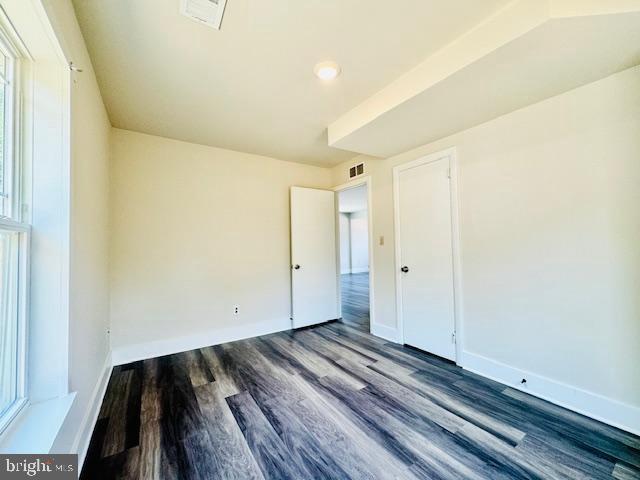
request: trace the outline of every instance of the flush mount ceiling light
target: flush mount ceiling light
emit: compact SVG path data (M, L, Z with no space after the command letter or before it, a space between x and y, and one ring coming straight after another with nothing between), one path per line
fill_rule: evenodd
M331 80L335 78L339 75L341 71L340 66L336 62L330 61L325 61L317 64L314 68L314 72L316 76L322 80Z

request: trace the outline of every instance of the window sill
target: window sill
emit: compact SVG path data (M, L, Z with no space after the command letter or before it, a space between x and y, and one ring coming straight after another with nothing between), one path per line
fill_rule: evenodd
M49 453L57 435L75 399L76 392L67 395L32 404L26 405L0 439L0 453L32 453L36 454Z

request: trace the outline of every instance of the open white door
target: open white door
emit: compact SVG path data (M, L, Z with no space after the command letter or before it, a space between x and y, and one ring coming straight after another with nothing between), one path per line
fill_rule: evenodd
M333 191L298 187L291 187L291 247L292 281L292 311L293 327L298 328L339 318L338 305L335 217L335 195Z

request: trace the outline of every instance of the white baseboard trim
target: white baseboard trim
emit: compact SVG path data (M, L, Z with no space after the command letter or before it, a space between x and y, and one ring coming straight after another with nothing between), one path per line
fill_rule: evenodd
M369 272L369 268L367 267L362 267L360 268L352 268L351 271L352 274L363 273L367 273Z
M79 428L78 432L74 440L71 451L78 454L78 466L81 471L89 446L89 445L106 391L111 374L113 369L111 352L105 357L105 361L101 376L95 386L88 404L88 406Z
M112 357L114 366L141 360L162 356L229 342L250 338L291 329L291 320L286 318L230 327L214 329L187 336L163 339L142 343L121 346L113 348Z
M356 268L345 270L343 270L339 273L342 275L346 275L362 273L366 273L370 272L368 267L363 267L361 268Z
M375 323L371 323L371 334L376 336L390 341L395 343L399 343L397 329L395 328Z
M463 351L462 362L457 362L462 368L499 382L511 388L527 393L607 424L635 434L640 436L640 408L617 401L549 378L516 368L471 352ZM520 382L524 377L527 381L524 388Z

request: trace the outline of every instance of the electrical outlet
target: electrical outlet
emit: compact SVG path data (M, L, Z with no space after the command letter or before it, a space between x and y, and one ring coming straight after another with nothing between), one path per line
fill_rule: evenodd
M239 305L234 305L233 310L233 315L235 316L239 314Z

